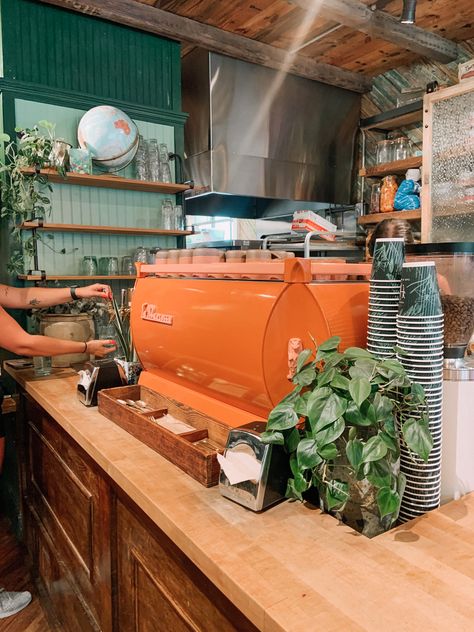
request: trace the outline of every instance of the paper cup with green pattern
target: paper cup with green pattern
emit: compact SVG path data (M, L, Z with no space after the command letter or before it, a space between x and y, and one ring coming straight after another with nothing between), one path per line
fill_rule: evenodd
M374 250L371 279L375 281L380 280L399 280L401 277L402 266L405 258L405 244L403 238L382 238L376 240Z
M402 277L399 312L400 316L416 316L422 319L425 317L430 318L434 316L439 316L443 315L436 272L436 267L434 262L427 261L403 263L402 272Z

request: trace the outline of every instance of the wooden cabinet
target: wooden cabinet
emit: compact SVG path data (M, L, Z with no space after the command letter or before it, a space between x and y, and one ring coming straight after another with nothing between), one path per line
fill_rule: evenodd
M176 546L163 532L154 525L149 524L145 517L140 518L119 500L117 504L117 570L118 592L118 617L121 632L187 632L214 632L249 631L257 629L237 609Z
M33 571L43 588L48 609L63 632L213 632L252 631L257 629L160 529L114 485L97 465L44 410L24 394L21 402L22 418L22 481L27 545L33 561Z
M24 407L25 417L26 468L25 485L25 507L27 514L27 537L35 569L44 586L58 617L67 630L112 630L110 537L111 531L111 490L94 463L41 408L27 399ZM77 620L79 627L70 622Z

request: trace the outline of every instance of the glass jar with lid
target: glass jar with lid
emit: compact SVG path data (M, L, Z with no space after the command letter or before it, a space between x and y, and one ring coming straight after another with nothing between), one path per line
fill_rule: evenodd
M394 201L395 197L398 187L396 176L392 175L388 175L383 179L381 188L380 193L380 212L384 213L387 212L392 212L394 209Z

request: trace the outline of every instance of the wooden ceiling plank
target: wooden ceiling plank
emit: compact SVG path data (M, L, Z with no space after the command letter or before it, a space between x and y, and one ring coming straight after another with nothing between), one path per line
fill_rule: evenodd
M371 80L363 75L318 62L301 55L288 55L284 50L198 22L131 0L85 0L81 3L74 0L39 0L42 2L122 24L180 41L184 40L211 51L228 55L234 58L268 67L357 92L364 93L371 89Z
M402 24L397 18L383 11L373 10L356 0L291 0L298 6L314 13L315 7L319 7L320 16L330 20L335 20L346 26L362 32L372 37L386 41L432 59L446 63L456 60L458 56L458 48L456 44L434 33L425 30L413 25Z

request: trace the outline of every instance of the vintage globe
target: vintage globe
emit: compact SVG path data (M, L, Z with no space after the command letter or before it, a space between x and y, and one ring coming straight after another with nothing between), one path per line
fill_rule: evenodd
M120 170L130 163L136 152L138 145L138 130L136 125L129 116L114 106L101 105L93 108L84 114L79 123L78 130L78 139L80 147L89 151L94 161L98 166L107 170Z

